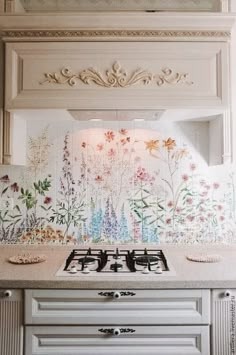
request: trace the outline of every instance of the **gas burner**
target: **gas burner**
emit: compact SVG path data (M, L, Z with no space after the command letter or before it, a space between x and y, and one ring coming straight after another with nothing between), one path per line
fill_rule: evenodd
M87 265L91 265L95 263L96 259L92 257L88 257L86 256L78 259L79 264Z
M123 268L123 265L119 263L116 262L110 265L110 269L115 272L117 272Z
M144 256L140 256L135 258L135 261L137 265L139 265L146 266L150 264L151 265L157 265L159 261L159 258L155 256L145 255Z
M163 251L159 249L149 249L147 248L130 250L126 249L113 248L104 250L105 249L95 249L90 248L86 249L73 249L63 265L60 269L60 274L58 271L58 276L71 276L78 277L87 274L88 278L96 273L108 274L118 274L122 275L132 273L141 274L158 275L165 274L163 275L172 274Z

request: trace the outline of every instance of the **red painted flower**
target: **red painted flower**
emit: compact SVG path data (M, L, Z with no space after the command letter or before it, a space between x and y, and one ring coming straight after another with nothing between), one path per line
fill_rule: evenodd
M1 182L8 183L10 182L9 176L7 175L5 175L1 177L0 180Z
M99 175L97 175L97 177L95 179L96 182L101 183L103 181L103 177Z
M82 145L81 143L82 148L86 148L86 142L82 142Z
M13 192L18 192L19 191L19 187L17 183L15 183L17 182L13 183L10 187Z
M114 140L115 136L114 132L112 131L108 131L104 134L105 136L105 138L107 142L110 142Z
M171 224L171 218L167 218L166 220L166 224Z
M169 207L173 207L173 201L169 201L167 205Z
M44 200L44 204L48 204L47 205L51 203L52 202L52 198L51 197L47 197L47 195Z

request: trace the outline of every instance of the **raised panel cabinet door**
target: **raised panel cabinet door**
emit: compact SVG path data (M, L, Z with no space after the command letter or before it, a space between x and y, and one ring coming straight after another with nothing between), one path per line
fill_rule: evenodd
M211 332L212 340L212 355L232 355L236 354L236 289L229 290L219 289L217 290L213 290L212 295L212 334Z
M101 324L101 319L103 324L123 324L127 323L134 324L210 324L210 290L116 290L119 296L118 298L114 297L114 290L25 290L25 324Z
M19 290L10 290L0 289L0 355L23 355L23 305L22 292Z
M40 326L26 327L26 355L111 355L130 355L132 354L143 355L210 355L209 348L209 326L130 326L132 325L119 327L113 326L105 327L101 325L96 327L92 326L78 327L60 327ZM120 335L113 334L113 332L120 332Z
M43 42L33 43L6 43L6 52L5 105L6 109L47 108L82 109L146 109L159 109L191 107L195 108L226 107L229 103L228 42L140 42L94 42L48 43Z

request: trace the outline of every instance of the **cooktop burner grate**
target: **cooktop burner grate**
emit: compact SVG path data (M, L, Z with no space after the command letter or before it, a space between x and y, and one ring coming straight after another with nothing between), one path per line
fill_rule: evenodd
M141 249L125 250L117 248L113 249L95 249L89 248L87 249L74 249L70 254L65 263L63 271L70 273L71 272L75 273L78 272L86 273L90 272L117 273L121 273L140 272L145 271L145 273L152 272L159 270L159 274L163 271L170 271L163 251L158 249L146 249L148 248Z

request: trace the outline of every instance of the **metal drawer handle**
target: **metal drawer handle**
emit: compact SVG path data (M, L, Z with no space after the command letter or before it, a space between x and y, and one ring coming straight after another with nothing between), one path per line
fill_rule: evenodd
M130 328L101 328L100 327L99 332L109 335L113 335L118 336L121 334L128 333L133 333L137 330Z
M100 292L97 294L101 296L108 297L119 298L125 296L134 296L137 294L131 291L124 291L116 292L112 291L110 292Z

